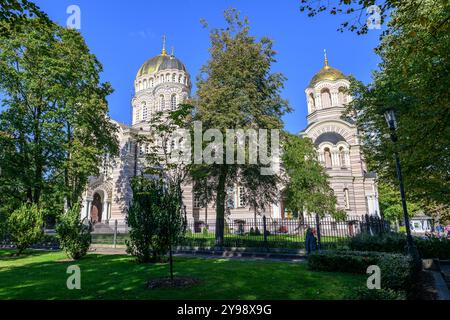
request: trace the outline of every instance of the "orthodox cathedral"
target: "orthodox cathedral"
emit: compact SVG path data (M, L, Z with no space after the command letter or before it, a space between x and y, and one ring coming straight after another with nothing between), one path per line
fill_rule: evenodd
M113 159L105 159L100 176L90 177L83 199L82 218L87 218L97 224L108 224L116 219L120 223L125 221L128 205L132 197L130 179L144 168L145 156L150 150L148 145L136 143L136 136L149 134L149 122L155 112L174 110L191 95L191 78L184 64L172 54L167 54L164 43L161 53L145 61L139 69L134 82L135 94L131 101L132 111L132 126L113 121L119 126L118 135L120 154ZM375 173L367 171L362 152L357 128L352 121L341 117L347 103L353 99L346 93L350 83L341 71L329 66L326 54L324 65L313 77L305 90L308 111L307 126L300 134L312 139L317 150L318 157L330 177L330 182L338 201L338 206L346 211L348 215L379 215L378 199ZM193 194L191 185L185 185L183 195L187 218L200 226L215 221L215 204L211 203L206 208L201 206ZM232 204L226 219L235 220L252 218L254 213L245 203L245 190L237 184L230 195ZM292 213L284 206L281 191L279 202L274 204L264 212L258 213L269 218L289 218Z

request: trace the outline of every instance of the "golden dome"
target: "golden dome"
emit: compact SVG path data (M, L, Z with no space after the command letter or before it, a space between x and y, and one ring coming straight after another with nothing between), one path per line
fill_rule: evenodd
M317 72L311 80L309 84L309 87L314 87L314 85L321 81L325 80L334 81L340 79L346 79L346 76L339 70L329 66L328 64L328 60L326 54L326 50L325 53L325 60L324 67Z
M186 72L186 68L184 64L178 59L171 55L164 54L160 54L146 61L140 68L137 73L137 77L148 74L152 74L162 70L171 69L177 69Z
M174 57L173 51L173 47L171 55L168 55L166 51L165 45L166 39L163 35L163 45L162 49L161 54L153 57L147 60L139 69L136 77L148 74L152 74L162 70L171 69L177 69L186 72L186 68L184 64L178 59Z

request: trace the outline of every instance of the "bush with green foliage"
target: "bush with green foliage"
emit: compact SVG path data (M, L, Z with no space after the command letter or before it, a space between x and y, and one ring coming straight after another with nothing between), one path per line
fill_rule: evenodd
M9 235L12 241L18 249L18 254L20 254L27 248L33 244L39 242L43 237L43 212L35 205L24 204L18 209L12 212L8 219L7 226Z
M405 291L410 292L412 288L414 281L414 277L415 273L413 260L410 256L399 254L383 254L377 264L380 268L381 272L381 282L382 288L387 288L392 289L398 291Z
M374 252L346 251L322 251L313 253L308 256L308 267L313 270L320 271L343 272L366 274L367 268L371 265L375 265L379 266L381 273L381 286L385 289L392 289L398 291L411 291L415 274L413 260L408 256L401 254Z
M308 267L313 270L321 271L347 272L352 273L365 274L368 266L377 264L382 254L374 252L339 251L317 251L312 253L308 257Z
M92 239L91 234L92 227L90 222L85 219L81 220L80 217L80 205L75 205L72 209L68 210L59 220L56 227L57 236L61 247L69 257L75 260L78 260L86 254L91 244Z
M132 182L133 200L128 210L127 221L130 231L130 240L126 241L127 247L127 252L136 257L137 261L142 263L149 262L158 262L163 260L171 245L173 246L177 244L182 240L186 227L182 212L181 193L177 186L169 185L158 179L149 179L142 177L136 177Z
M406 239L405 235L396 233L387 233L380 235L373 236L367 233L360 233L350 239L348 243L350 250L361 251L391 252L396 253L406 253Z
M350 250L361 251L372 251L398 253L406 253L407 248L406 237L404 234L398 233L389 233L373 236L363 233L351 238L348 242L348 246ZM424 238L414 237L414 242L422 258L436 258L445 260L450 259L450 240L443 238Z
M397 291L390 289L369 289L366 287L359 287L354 290L346 299L353 300L406 300L406 296L405 292L401 291Z

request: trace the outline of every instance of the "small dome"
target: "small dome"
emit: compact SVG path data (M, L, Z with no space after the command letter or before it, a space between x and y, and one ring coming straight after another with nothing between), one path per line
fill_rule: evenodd
M333 81L341 79L346 79L346 76L339 70L329 66L328 64L328 60L325 51L325 60L324 67L321 69L315 75L311 80L309 84L309 87L314 87L314 85L321 81L326 80Z
M164 54L160 54L146 61L140 68L137 73L137 77L149 74L153 74L159 71L169 69L177 69L186 72L186 68L184 64L178 59L171 55Z

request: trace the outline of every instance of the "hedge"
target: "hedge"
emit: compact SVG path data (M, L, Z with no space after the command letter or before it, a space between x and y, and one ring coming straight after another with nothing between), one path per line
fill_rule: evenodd
M349 250L362 251L371 251L397 253L406 253L406 237L404 234L394 233L389 233L380 235L372 236L366 233L360 234L350 239L348 243ZM418 250L421 257L427 259L434 259L436 258L446 260L450 259L450 240L443 238L440 239L434 238L427 239L415 237L414 242Z
M412 260L409 256L398 254L375 252L345 251L322 251L313 253L308 256L308 267L313 270L318 271L345 272L362 274L366 274L367 268L371 265L376 265L380 267L381 275L381 285L383 289L391 289L397 291L411 291L414 281L414 265Z

